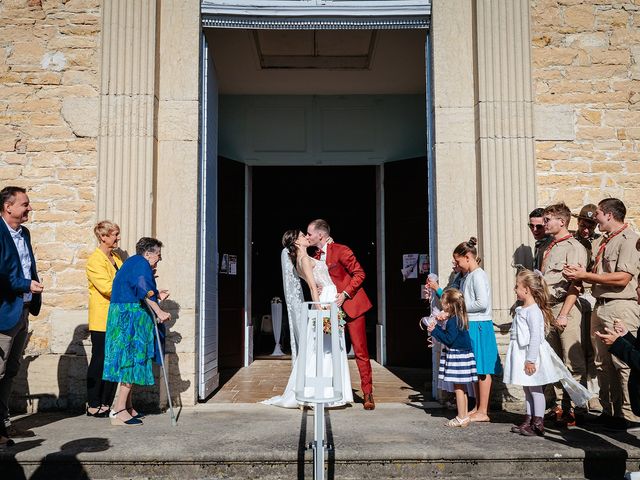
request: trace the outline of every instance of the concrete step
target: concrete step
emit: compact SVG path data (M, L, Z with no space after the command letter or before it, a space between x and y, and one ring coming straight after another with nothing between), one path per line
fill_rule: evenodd
M79 463L55 459L36 466L25 464L9 466L2 463L2 478L7 480L20 479L63 479L67 480L84 479L116 479L120 480L129 479L179 480L188 479L256 479L269 480L292 479L313 479L312 465L308 464L304 467L283 463L238 463L228 464L186 463L118 462L100 463L88 461ZM539 480L622 479L623 475L618 476L607 473L585 476L581 474L576 474L570 466L535 464L536 468L520 470L512 463L508 468L514 474L496 476L492 471L501 465L494 463L490 466L469 462L463 469L446 462L438 463L396 463L372 462L370 463L338 463L328 465L325 471L325 478L329 480L390 479L404 480L429 479L467 480L471 478L477 479L512 480L516 477ZM552 468L558 473L553 474L547 470Z
M31 415L18 420L15 425L31 430L36 436L22 439L13 447L0 450L0 478L115 479L133 478L174 479L312 479L312 454L306 447L313 436L313 415L311 411L290 410L253 404L213 404L182 410L176 427L172 427L167 414L147 416L142 427L111 427L109 420L55 413ZM520 417L512 414L494 414L492 423L473 425L465 429L454 429L442 426L451 413L437 409L423 409L421 404L381 404L372 412L365 412L360 405L327 411L327 438L335 447L327 456L327 479L432 479L448 478L512 479L516 477L541 479L622 478L626 470L637 470L640 463L640 441L636 435L624 432L617 433L576 428L562 431L552 430L543 438L525 438L509 432L510 425Z

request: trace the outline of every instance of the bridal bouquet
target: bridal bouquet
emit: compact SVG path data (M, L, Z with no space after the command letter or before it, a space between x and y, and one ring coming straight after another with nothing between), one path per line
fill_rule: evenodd
M340 331L343 332L345 327L346 321L346 315L342 308L338 308L338 323ZM331 334L331 325L330 318L323 318L323 333L327 334Z

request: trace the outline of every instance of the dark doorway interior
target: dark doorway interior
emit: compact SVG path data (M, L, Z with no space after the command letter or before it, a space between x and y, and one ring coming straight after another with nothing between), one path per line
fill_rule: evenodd
M416 278L403 279L400 270L403 264L403 254L428 253L427 164L425 157L385 163L384 169L385 212L386 314L386 335L388 364L392 366L425 368L431 366L431 352L427 347L427 334L418 328L418 320L427 313L427 306L420 296L421 287L426 281L426 274L418 274Z
M320 167L253 167L252 214L252 308L256 335L254 355L270 354L274 346L273 335L260 335L260 318L270 312L270 300L276 296L284 298L280 263L282 234L287 230L297 228L305 231L309 222L316 218L324 218L330 224L332 236L336 242L348 245L354 252L367 274L364 287L375 307L367 314L367 336L370 355L375 359L376 345L377 302L376 219L376 166ZM288 335L289 331L285 307L283 313L283 349L289 349Z
M218 161L219 188L218 209L219 249L218 282L219 342L219 368L222 370L230 368L239 368L243 366L244 307L245 272L244 244L245 234L245 164L219 156ZM234 271L229 267L235 258L236 266Z

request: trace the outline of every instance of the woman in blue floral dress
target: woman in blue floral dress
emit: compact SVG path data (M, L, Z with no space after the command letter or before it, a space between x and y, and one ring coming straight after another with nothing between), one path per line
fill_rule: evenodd
M136 254L127 259L117 273L113 282L110 307L107 320L103 380L121 383L117 400L109 415L112 425L142 425L141 415L133 409L131 401L132 385L154 385L152 362L155 355L154 321L149 311L153 310L159 321L164 322L170 319L171 315L160 308L157 302L165 299L168 295L167 291L158 292L153 272L161 258L161 242L155 238L143 237L136 243Z

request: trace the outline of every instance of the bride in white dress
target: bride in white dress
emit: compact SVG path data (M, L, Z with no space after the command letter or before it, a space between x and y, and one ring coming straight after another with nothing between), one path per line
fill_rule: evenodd
M262 403L287 408L298 408L301 404L296 400L294 391L296 383L297 362L301 360L297 355L299 339L299 332L303 331L302 322L306 322L307 318L301 318L301 306L304 301L300 281L300 276L307 282L314 302L334 302L337 295L337 290L330 277L326 263L312 258L306 253L310 244L305 235L299 230L288 230L283 237L283 245L282 260L284 291L291 332L292 370L285 390L282 394L263 401ZM344 330L340 327L340 360L343 397L343 401L327 404L331 407L341 406L353 402L353 397L344 337ZM332 376L332 364L330 335L321 335L323 342L323 371L328 376ZM314 334L312 328L307 328L307 376L313 375L313 369L315 352L311 344ZM326 387L330 390L324 393L327 397L332 394L332 387Z

